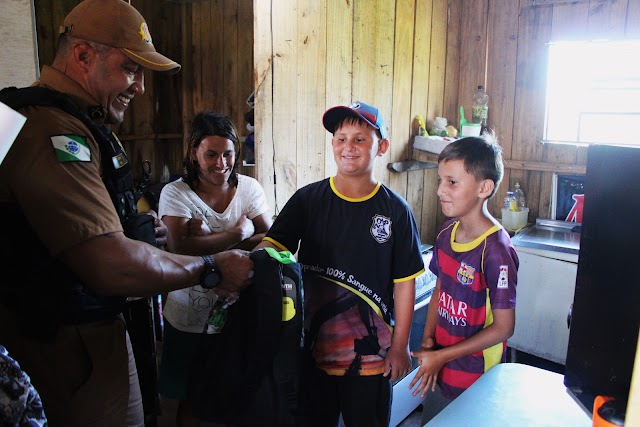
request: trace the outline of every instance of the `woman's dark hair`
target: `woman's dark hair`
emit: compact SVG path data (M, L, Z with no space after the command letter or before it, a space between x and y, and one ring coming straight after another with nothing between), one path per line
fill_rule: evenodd
M501 148L498 144L493 132L489 131L478 137L466 137L455 141L447 145L439 155L438 162L453 160L463 160L464 166L466 172L473 175L479 181L486 179L491 179L495 185L492 193L488 198L490 199L496 192L504 174L504 168Z
M186 141L187 145L183 161L184 171L182 178L194 191L198 187L200 169L197 160L191 156L192 149L196 150L199 146L204 138L211 136L219 136L233 141L236 161L234 163L228 182L232 186L237 187L238 183L237 160L240 156L240 142L236 127L228 116L217 112L200 112L192 120L188 137Z

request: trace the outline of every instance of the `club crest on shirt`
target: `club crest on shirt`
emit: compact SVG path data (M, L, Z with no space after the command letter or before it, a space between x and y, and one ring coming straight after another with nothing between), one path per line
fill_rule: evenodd
M499 277L497 283L497 288L500 289L507 289L508 287L508 266L506 265L501 265L499 269Z
M464 262L461 262L456 274L457 280L464 286L471 286L474 281L474 277L476 269L470 265Z
M383 243L389 240L391 233L391 219L380 215L375 215L373 218L371 227L370 231L375 240L379 243Z

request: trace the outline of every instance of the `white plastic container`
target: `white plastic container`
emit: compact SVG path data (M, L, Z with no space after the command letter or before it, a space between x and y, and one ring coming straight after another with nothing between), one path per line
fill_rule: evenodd
M415 136L414 139L413 147L417 149L437 154L440 154L443 149L456 138L433 136Z
M527 224L529 208L525 208L519 211L513 211L502 207L502 224L504 228L510 231L516 231L522 228Z
M460 137L477 137L481 135L481 131L482 127L480 123L466 123L461 126Z

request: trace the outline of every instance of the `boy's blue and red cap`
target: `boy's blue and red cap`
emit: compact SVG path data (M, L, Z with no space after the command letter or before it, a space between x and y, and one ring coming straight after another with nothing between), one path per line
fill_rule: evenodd
M322 121L324 126L330 133L334 133L338 124L347 116L359 117L371 126L380 132L382 139L386 139L386 128L383 117L378 108L372 106L360 101L356 101L347 106L338 106L330 108L324 113Z

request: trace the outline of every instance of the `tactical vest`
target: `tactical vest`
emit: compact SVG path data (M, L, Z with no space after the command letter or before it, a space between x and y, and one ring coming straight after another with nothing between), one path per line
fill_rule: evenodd
M48 251L28 222L18 205L4 201L0 206L0 221L6 225L4 232L7 244L0 245L0 267L5 274L16 271L21 279L15 282L3 280L0 289L1 302L9 308L16 311L23 326L23 335L40 338L51 337L60 325L91 322L112 318L123 310L126 296L110 296L98 295L89 289L65 264L49 255ZM148 215L138 215L136 204L143 190L136 191L131 166L120 143L107 126L98 126L89 114L98 117L104 114L103 110L95 109L81 110L75 102L65 94L42 87L15 88L9 87L0 91L0 100L15 110L28 106L43 106L57 108L77 118L89 129L100 148L104 184L110 195L126 235L155 245L153 218ZM32 179L48 179L44 177Z

